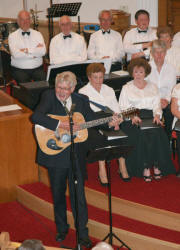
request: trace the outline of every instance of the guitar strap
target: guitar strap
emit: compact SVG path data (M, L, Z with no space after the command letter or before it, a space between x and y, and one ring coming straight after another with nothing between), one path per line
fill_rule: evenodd
M92 104L100 109L106 113L113 114L114 113L111 109L106 106L104 106L100 104L90 100L87 98L86 98L82 95L78 93L74 92L73 94L79 97L87 102Z

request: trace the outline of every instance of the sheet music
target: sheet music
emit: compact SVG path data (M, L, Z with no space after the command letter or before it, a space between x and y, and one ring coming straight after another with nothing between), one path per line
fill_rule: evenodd
M126 71L120 70L119 71L115 71L111 72L113 73L120 76L126 76L130 74Z
M11 104L13 105L0 106L0 112L2 112L11 111L23 109L18 105L16 104Z
M110 135L107 136L107 140L112 140L116 139L127 138L128 137L125 133L120 130L119 133L119 135L113 135L112 136ZM99 130L99 131L101 134L106 136L108 134L112 133L113 134L113 132L112 130L112 132L108 132L108 130L106 135L106 131L103 131ZM115 133L114 134L116 133L117 134L118 134L118 131L114 131Z
M73 65L78 64L85 64L89 63L87 64L94 63L104 63L104 68L105 66L106 72L104 73L109 74L111 68L112 60L109 58L105 58L107 59L93 60L88 60L80 62L67 62L60 64L52 65L48 66L47 77L46 76L46 81L49 81L50 73L51 69L58 68L65 66Z

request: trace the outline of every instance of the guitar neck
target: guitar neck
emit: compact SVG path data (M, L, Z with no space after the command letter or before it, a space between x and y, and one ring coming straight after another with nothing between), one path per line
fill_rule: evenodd
M83 124L81 124L81 129L85 129L93 127L107 123L111 121L112 120L112 116L104 118L102 118L87 122Z
M112 116L107 117L103 118L102 118L91 121L81 124L81 130L84 129L85 129L93 127L107 123L111 121L112 120ZM129 117L136 115L138 112L138 110L133 108L131 108L118 114L119 119L121 116L122 118L126 117L127 119L127 117L131 118Z

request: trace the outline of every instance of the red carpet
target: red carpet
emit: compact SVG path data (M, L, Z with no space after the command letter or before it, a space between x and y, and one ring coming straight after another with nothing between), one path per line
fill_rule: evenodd
M145 183L143 179L139 178L132 178L131 182L126 183L121 180L117 172L118 168L116 161L113 161L111 170L112 180L112 195L120 198L156 208L162 209L177 213L180 213L180 178L178 178L174 175L171 175L164 177L159 181L154 180L150 183ZM88 164L88 181L86 182L86 186L93 189L97 190L101 192L107 192L107 188L102 187L99 183L97 178L98 168L98 163ZM44 188L40 186L34 188L30 185L26 185L26 190L27 190L37 195L39 194L44 200L52 202L52 198L47 189L47 193L43 190Z
M55 241L56 230L54 222L26 208L17 202L8 203L0 204L0 232L10 232L10 241L22 242L26 239L40 239L44 245L49 246L60 247L60 243ZM70 229L68 234L65 240L61 243L61 247L65 246L71 248L75 247L76 242L76 238L75 231ZM98 242L98 240L91 238L94 245Z
M180 245L180 232L178 232L166 229L160 228L162 227L155 226L134 220L126 218L126 217L114 214L113 215L113 226L119 228L136 233L163 240L171 242L179 243ZM49 202L52 202L52 198L50 190L47 186L41 183L33 183L35 184L27 185L23 185L22 187L26 190L39 197ZM92 219L105 224L109 225L109 217L108 212L105 211L101 209L96 208L92 206L88 205L89 219ZM68 209L70 210L69 198L68 200L67 198Z
M122 181L117 173L117 165L114 160L111 168L112 182L112 195L128 200L158 208L171 211L176 213L180 213L180 179L173 175L165 177L158 182L153 180L153 183L145 183L141 178L133 178L131 182L125 183ZM44 245L60 247L60 245L54 239L56 232L55 223L25 208L17 202L12 203L0 204L0 231L6 231L10 233L10 237L12 241L17 241L21 242L26 239L33 238L41 239ZM113 217L113 226L126 230L163 240L180 244L180 233L175 231L161 228L160 227L151 225L114 214ZM43 199L47 201L52 202L51 194L48 187L47 187L41 183L37 183L29 185L24 185L23 188ZM89 178L86 184L86 186L102 192L107 192L107 189L100 186L97 178L98 168L97 164L88 164L88 172ZM89 218L105 224L109 224L108 218L108 213L100 209L90 206L88 207L89 213ZM66 239L63 243L64 246L73 247L75 246L75 232L71 229ZM92 239L94 244L98 241L96 239Z
M174 175L171 175L164 177L159 181L154 180L150 183L145 183L142 178L132 178L131 182L126 183L121 180L117 172L118 168L116 161L113 161L111 166L112 191L112 195L123 199L139 203L153 207L162 209L178 213L180 213L180 178L178 178ZM95 189L101 192L105 192L108 190L100 185L97 178L98 168L98 164L96 163L94 164L88 164L88 180L85 185L90 188Z

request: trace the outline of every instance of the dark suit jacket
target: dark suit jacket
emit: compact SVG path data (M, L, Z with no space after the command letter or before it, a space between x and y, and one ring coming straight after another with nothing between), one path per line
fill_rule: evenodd
M42 96L41 100L34 113L32 116L32 122L40 125L52 130L55 130L58 124L57 120L47 116L47 114L52 114L61 116L66 115L65 109L61 103L56 97L54 89L52 89L44 92ZM37 163L43 166L51 167L59 165L59 167L65 167L70 160L70 147L68 147L60 153L56 155L48 155L42 152L38 146L37 159ZM86 121L97 119L97 115L92 111L86 98L81 98L75 94L71 94L72 102L76 105L74 112L80 112L84 117ZM85 164L87 148L87 141L82 143L75 143L75 150L78 160L79 165L84 177L86 172Z

